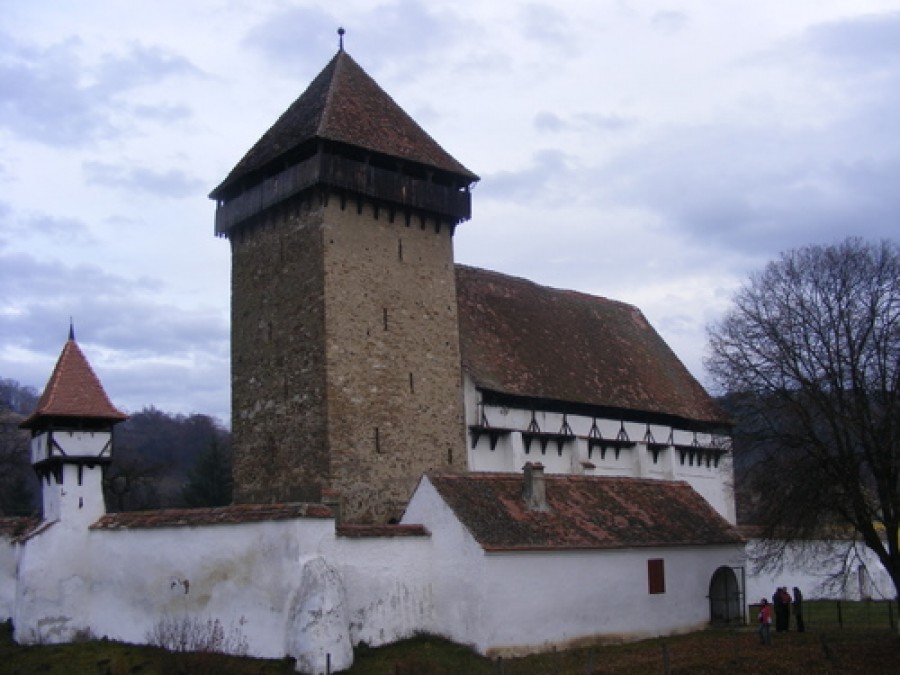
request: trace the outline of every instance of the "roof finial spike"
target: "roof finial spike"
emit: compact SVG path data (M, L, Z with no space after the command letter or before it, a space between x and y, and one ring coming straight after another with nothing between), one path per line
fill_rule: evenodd
M72 317L70 315L70 326L69 335L68 339L71 341L75 341L74 325L74 321Z
M339 52L344 52L343 37L346 32L344 28L343 27L339 27L337 31L337 32L339 36Z

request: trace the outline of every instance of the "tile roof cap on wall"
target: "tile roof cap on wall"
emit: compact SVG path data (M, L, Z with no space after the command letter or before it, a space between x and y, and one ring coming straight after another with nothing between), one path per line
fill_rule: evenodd
M468 182L478 181L478 177L442 149L345 51L340 50L301 95L243 157L219 186L212 191L210 198L222 196L242 179L263 169L296 148L313 139L321 139L340 143L428 166L460 176Z
M24 517L8 516L0 517L0 536L12 539L20 536L28 532L36 527L40 523L40 519L30 516Z
M429 474L425 476L483 549L487 551L610 549L705 545L735 545L744 543L740 533L712 508L700 495L685 482L635 478L562 475L548 475L544 478L548 511L529 510L523 498L523 476L519 474L478 473L456 474Z
M110 421L116 423L127 419L127 415L118 410L110 401L100 382L70 331L70 336L65 345L49 380L39 400L35 411L19 425L24 428L33 428L41 418L60 417Z
M527 280L477 268L456 265L462 368L479 388L513 396L646 412L719 425L729 425L729 419L635 306L588 294L546 287Z
M242 504L219 507L185 509L168 509L152 511L123 512L106 514L89 528L93 530L123 530L239 524L296 519L332 519L333 515L330 509L324 505L313 503L281 503L277 504Z

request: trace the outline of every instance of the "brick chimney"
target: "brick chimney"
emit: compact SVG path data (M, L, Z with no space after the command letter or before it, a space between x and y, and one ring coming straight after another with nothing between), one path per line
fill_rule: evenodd
M546 499L546 493L544 467L542 463L538 462L528 462L524 466L523 498L529 511L546 512L550 510Z

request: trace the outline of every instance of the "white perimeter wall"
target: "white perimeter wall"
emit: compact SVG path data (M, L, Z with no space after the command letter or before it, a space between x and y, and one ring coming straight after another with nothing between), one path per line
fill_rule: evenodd
M353 644L364 642L373 647L410 637L420 632L435 632L432 581L433 544L431 537L414 537L352 538L339 537L325 549L326 557L340 573L346 589L349 608L350 633Z
M16 546L12 544L10 539L0 535L0 622L12 618L14 610L16 590L17 552Z
M322 540L333 535L333 520L304 519L247 524L194 527L74 532L55 526L28 541L22 550L15 621L15 639L25 643L69 641L79 631L136 643L146 642L155 623L167 616L218 619L226 630L239 626L253 655L276 657L285 656L285 614L292 591L299 586L302 556L317 554Z
M849 600L872 599L893 599L896 593L890 577L873 552L862 544L845 541L828 542L824 541L814 541L801 545L790 545L786 548L782 563L778 569L764 569L765 547L759 540L750 540L747 545L748 557L747 571L748 603L754 604L764 597L771 601L775 588L785 586L791 591L795 585L801 590L805 599L842 599Z
M250 655L274 658L292 655L324 669L324 654L331 653L333 669L350 665L349 645L364 641L374 646L411 636L420 631L435 631L431 582L433 549L431 537L336 538L333 519L297 519L255 523L104 531L73 527L67 522L55 523L23 544L17 582L15 548L3 538L0 547L0 618L14 617L15 640L25 643L57 643L88 635L144 644L162 619L219 620L226 636L226 649L240 645L228 636L238 636Z

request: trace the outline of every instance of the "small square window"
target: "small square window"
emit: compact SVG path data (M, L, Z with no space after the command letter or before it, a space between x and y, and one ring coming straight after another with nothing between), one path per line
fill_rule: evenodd
M647 561L648 577L648 592L651 594L660 594L665 593L665 584L664 559L650 559Z

